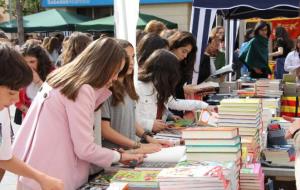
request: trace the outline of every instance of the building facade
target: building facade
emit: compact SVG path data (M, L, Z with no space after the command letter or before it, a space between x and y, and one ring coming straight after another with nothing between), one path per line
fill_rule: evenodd
M140 13L150 14L173 22L177 23L180 30L184 30L188 31L189 29L191 13L192 4L192 0L140 0ZM58 8L84 15L88 16L95 19L107 16L113 15L113 0L42 0L41 2L43 7L48 8Z

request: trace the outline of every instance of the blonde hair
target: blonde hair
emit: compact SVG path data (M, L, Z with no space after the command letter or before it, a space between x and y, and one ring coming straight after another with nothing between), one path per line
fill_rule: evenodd
M168 29L167 28L164 23L163 23L160 21L154 20L152 20L148 22L144 30L145 32L150 33L155 33L159 35L164 29Z
M214 27L211 31L209 35L210 38L215 38L217 33L218 33L219 30L223 29L224 30L223 26L218 26Z
M54 88L61 88L60 92L65 95L68 99L75 100L78 94L80 87L85 84L88 84L97 89L104 87L109 81L114 74L119 71L122 61L126 58L126 53L124 49L117 43L115 39L111 38L101 38L91 43L81 54L80 54L71 62L52 72L47 79L48 84Z

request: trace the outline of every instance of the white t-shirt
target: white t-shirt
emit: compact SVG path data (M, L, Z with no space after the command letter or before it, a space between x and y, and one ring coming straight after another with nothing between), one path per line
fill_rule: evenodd
M11 139L11 132L10 123L9 110L6 108L4 108L4 109L0 111L0 131L1 129L0 138L0 160L8 160L12 158L12 154Z

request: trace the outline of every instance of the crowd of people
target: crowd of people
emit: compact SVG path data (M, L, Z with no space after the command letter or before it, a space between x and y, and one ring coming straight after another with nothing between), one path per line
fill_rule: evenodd
M119 162L127 165L132 161L142 162L146 154L159 151L163 147L173 146L171 141L153 139L153 134L171 127L166 121L181 119L186 111L206 109L214 111L213 107L202 101L185 99L186 95L196 93L191 83L197 49L196 40L190 32L167 29L165 25L158 21L151 21L144 30L137 31L137 43L136 56L133 44L127 41L104 36L94 40L90 34L75 32L68 37L45 37L42 41L31 39L18 48L11 43L4 34L0 34L0 119L2 139L0 146L0 168L11 171L22 177L18 178L18 190L51 190L76 189L86 182L94 165L104 168ZM284 72L295 72L300 74L299 68L300 62L299 58L300 38L297 39L296 48L292 51L292 43L283 27L276 29L276 47L274 52L268 53L268 39L271 33L270 26L264 22L259 22L255 28L247 33L247 39L239 51L239 59L243 73L249 72L252 78L267 78L271 72L268 65L269 56L273 56L276 60L276 77L281 79ZM224 27L217 27L212 30L209 41L200 63L198 83L206 81L211 74L225 65ZM10 118L8 107L13 104L17 107L15 122L21 125L12 145ZM135 56L137 57L138 71L138 82L134 84L133 76L134 72L133 68Z

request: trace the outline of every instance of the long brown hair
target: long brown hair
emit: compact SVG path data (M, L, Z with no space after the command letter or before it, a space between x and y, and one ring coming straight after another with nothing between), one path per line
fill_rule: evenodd
M62 54L63 64L66 64L70 62L86 48L92 41L92 40L87 34L79 32L73 32L66 43L65 48Z
M55 37L51 37L49 40L49 41L47 44L46 43L44 48L51 54L54 50L57 50L58 52L59 46L59 39Z
M126 54L125 50L117 43L115 39L111 38L101 38L91 43L91 44L80 54L69 64L65 65L51 73L47 79L48 84L54 88L61 88L60 92L70 99L75 101L79 90L82 85L88 84L95 88L101 88L105 86L109 81L114 74L119 71L122 62L125 58Z
M138 66L141 68L147 58L156 50L158 49L167 48L169 45L167 40L165 39L164 39L157 34L153 33L149 33L144 36L143 37L140 41L137 47L137 56Z
M153 52L150 57L146 60L142 71L139 75L138 79L143 82L152 82L157 92L158 107L162 107L165 102L167 102L170 96L175 97L175 90L176 86L180 80L179 62L176 56L171 52L164 49L160 49Z
M37 59L38 63L37 68L37 72L42 81L45 81L48 74L54 69L52 66L51 61L47 53L47 52L42 46L27 42L21 47L20 51L21 53L24 57L29 56L34 57Z
M130 61L129 55L127 55L125 65L118 75L118 78L124 78L123 83L122 83L118 80L114 81L112 87L111 86L112 96L112 104L113 106L117 106L120 102L124 102L124 98L125 92L129 95L130 98L136 101L139 99L138 94L136 93L133 81L133 73L129 75L127 73L129 67ZM132 44L129 42L125 40L118 39L117 41L119 45L125 49L129 47L133 48Z
M178 31L168 38L171 52L172 51L181 47L188 46L186 45L190 45L192 46L192 50L191 51L184 60L180 61L181 72L182 74L182 79L189 82L190 80L191 82L194 67L194 63L196 58L197 47L195 38L193 36L190 32L182 31Z

